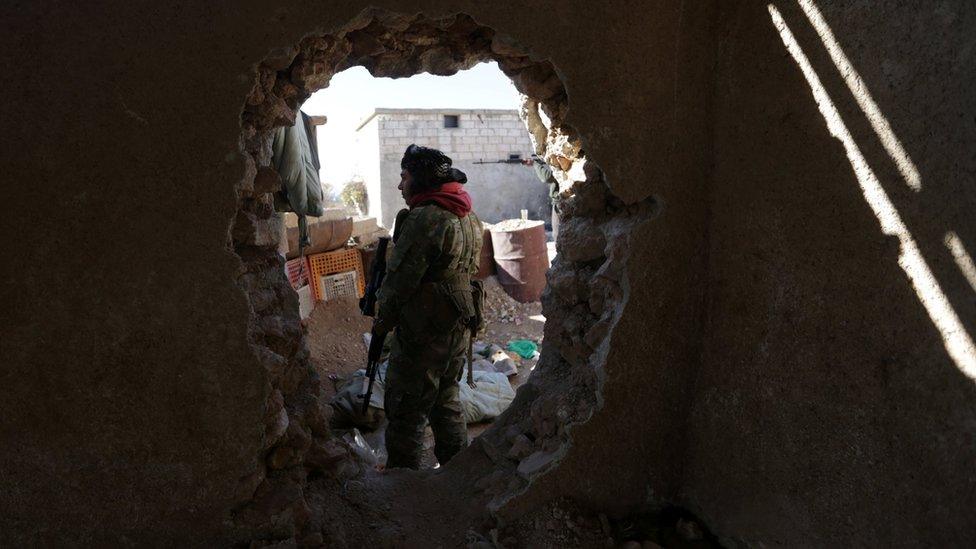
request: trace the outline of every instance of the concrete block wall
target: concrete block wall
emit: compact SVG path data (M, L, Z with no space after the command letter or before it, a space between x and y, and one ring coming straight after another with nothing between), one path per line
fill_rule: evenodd
M530 168L516 164L473 164L477 161L490 161L506 159L512 154L518 154L525 158L531 154L532 148L527 131L515 110L475 109L377 109L357 131L376 135L376 141L363 139L361 148L378 147L377 166L362 170L371 200L370 215L377 217L386 228L391 227L397 211L405 205L396 187L400 177L400 158L410 143L437 148L453 159L454 165L468 175L466 187L475 204L475 212L485 221L492 223L519 216L521 209L527 209L532 219L547 219L549 210L546 185L538 180ZM444 118L448 115L458 116L458 128L444 128ZM369 150L359 153L365 158L370 157Z

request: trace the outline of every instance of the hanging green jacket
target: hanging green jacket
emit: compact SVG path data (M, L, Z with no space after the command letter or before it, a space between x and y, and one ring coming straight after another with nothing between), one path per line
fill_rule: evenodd
M299 221L299 247L306 247L311 243L308 237L306 216L317 217L323 215L323 196L319 173L318 153L315 149L314 130L305 114L300 111L294 126L276 129L272 146L273 155L272 165L281 178L283 190L275 194L275 206L277 211L291 211L297 214Z

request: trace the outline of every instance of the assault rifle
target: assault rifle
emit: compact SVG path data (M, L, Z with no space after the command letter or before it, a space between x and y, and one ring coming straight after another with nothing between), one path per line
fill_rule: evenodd
M386 255L390 237L381 237L378 241L371 269L371 277L364 294L359 303L362 314L366 316L375 317L376 299L376 294L381 286L386 273ZM378 367L382 353L386 334L372 330L368 351L366 373L363 383L363 403L362 414L367 414Z
M363 381L363 402L362 415L367 413L372 394L373 387L383 349L386 333L379 333L372 330L368 352L366 372L366 376Z
M362 315L375 317L376 295L381 285L386 273L386 262L387 248L390 241L390 237L380 237L377 243L375 255L372 262L370 279L367 285L363 297L358 301Z
M492 160L486 161L482 160L473 162L473 164L522 164L526 161L520 157L516 158L512 158L497 160Z

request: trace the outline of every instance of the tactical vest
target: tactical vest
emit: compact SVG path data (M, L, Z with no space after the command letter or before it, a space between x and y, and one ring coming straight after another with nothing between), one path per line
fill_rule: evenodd
M445 261L439 265L432 265L421 281L426 282L437 283L458 309L462 319L469 319L477 313L471 292L471 277L478 271L480 254L483 241L481 222L473 212L466 216L449 221L455 228L453 241L450 250L445 249L442 257Z
M430 205L415 208L407 214L401 212L393 235L397 247L404 246L409 252L427 254L431 261L426 268L416 292L409 296L398 296L405 301L398 307L400 324L418 336L442 334L460 324L469 325L479 317L480 309L472 292L472 276L478 271L480 252L483 241L481 221L473 213L461 218L437 206ZM397 264L391 263L391 269L397 269Z

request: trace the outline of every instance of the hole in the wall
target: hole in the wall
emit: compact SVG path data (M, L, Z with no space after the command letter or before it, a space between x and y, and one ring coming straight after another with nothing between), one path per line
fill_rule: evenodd
M601 369L609 347L612 330L622 310L626 285L624 265L633 227L651 217L656 209L652 201L627 206L610 192L599 168L583 156L579 135L566 121L570 101L557 70L547 61L534 58L516 43L462 14L435 19L368 9L351 23L332 34L307 36L296 48L275 53L260 64L254 88L244 103L241 143L250 167L239 187L240 206L233 230L234 245L245 266L240 281L254 308L249 331L254 352L268 371L268 392L264 443L256 473L242 480L242 506L235 514L237 521L258 532L272 532L272 519L289 509L295 529L312 532L326 527L309 512L303 489L310 471L328 477L349 479L365 473L349 463L350 450L335 440L320 409L319 380L311 370L298 319L297 300L287 281L276 245L280 218L274 214L271 193L275 188L275 174L267 172L271 156L270 137L275 128L293 124L298 108L314 91L326 87L333 75L352 66L363 66L375 76L406 77L422 72L447 76L485 61L494 61L526 97L520 113L536 150L552 167L561 187L558 252L542 302L547 320L540 363L513 403L476 445L461 453L442 474L459 475L475 453L487 454L493 461L474 488L480 505L497 508L528 485L533 478L557 466L570 444L571 427L588 419L600 402Z
M553 184L540 160L531 159L535 150L518 110L523 101L509 78L493 63L483 63L452 76L418 75L400 79L374 78L362 67L350 68L334 76L328 87L313 94L302 106L302 111L329 120L318 131L323 183L328 210L356 216L354 242L363 251L367 270L379 236L389 236L395 213L405 206L399 189L400 159L407 145L418 144L439 149L453 159L453 166L466 175L465 189L484 228L480 275L487 293L484 329L476 336L473 348L475 387L459 384L469 440L477 438L509 403L536 366L545 320L539 302L550 260L555 251L550 202ZM354 298L320 301L311 312L306 337L312 362L322 382L324 411L337 436L352 439L358 429L382 466L386 458L384 437L387 423L382 405L388 364L381 358L372 407L365 416L354 407L361 389L371 318L360 315ZM532 236L532 247L519 257L494 260L491 242L495 237L502 247L511 239ZM428 427L423 440L422 467L437 467L433 433ZM353 189L365 191L366 199L354 200Z

